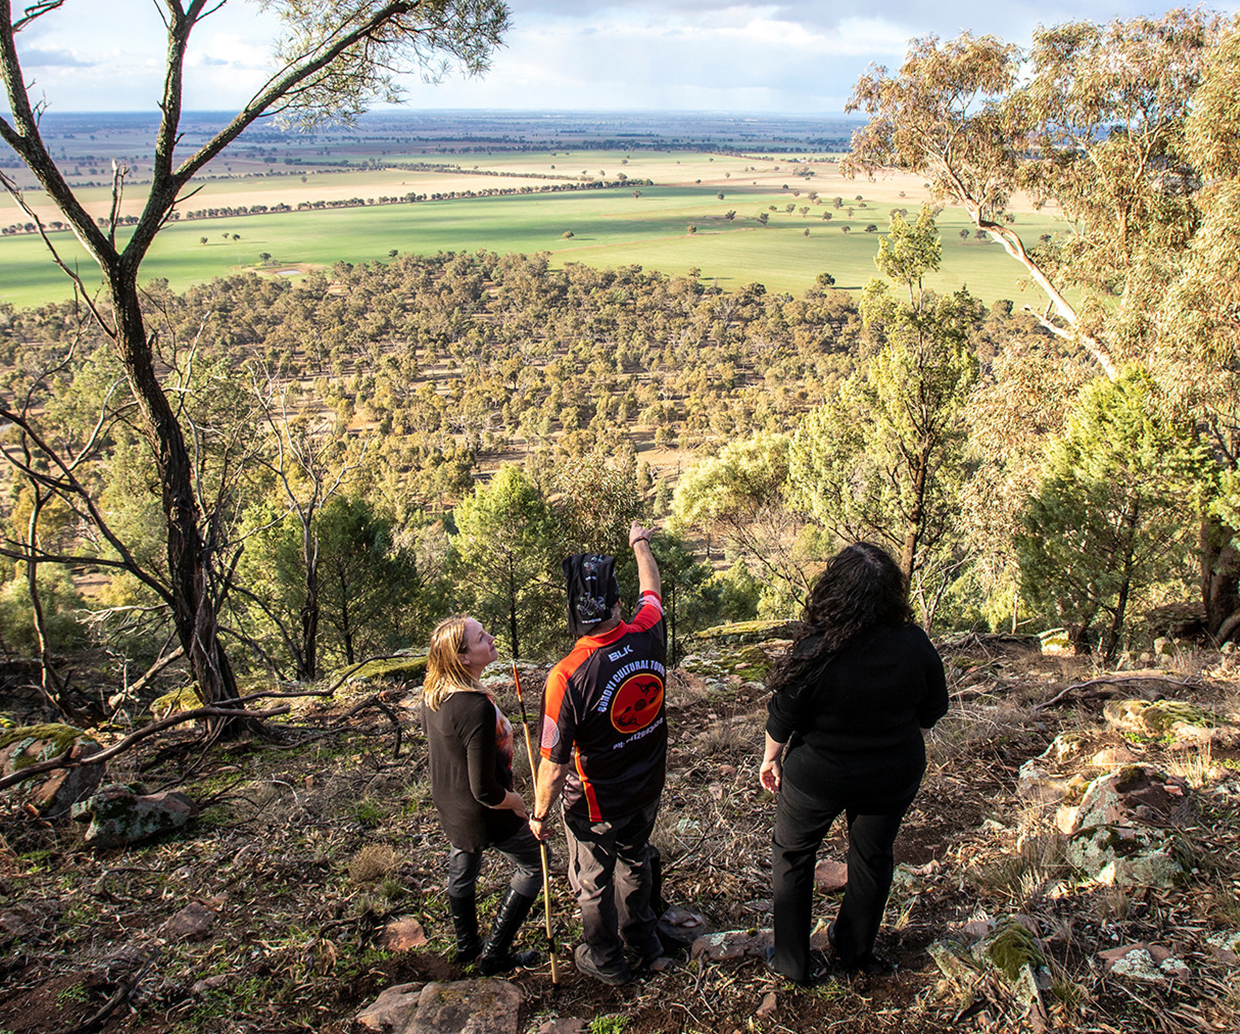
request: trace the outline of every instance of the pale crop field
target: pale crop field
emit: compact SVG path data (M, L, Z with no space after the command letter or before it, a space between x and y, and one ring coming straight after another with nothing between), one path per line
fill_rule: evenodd
M892 207L904 207L914 216L926 191L914 177L892 176L872 182L844 179L832 161L676 152L577 151L453 155L419 154L387 155L388 160L456 165L463 171L391 169L210 179L184 210L381 197L497 189L566 181L552 177L651 180L657 185L444 200L215 219L180 220L163 229L143 266L144 279L165 278L176 288L251 269L265 275L291 276L338 262L386 261L392 251L427 254L445 251L549 252L554 266L575 260L606 269L631 264L677 276L696 267L703 280L730 289L758 281L772 291L802 294L822 271L833 275L839 288L858 289L877 273L873 260ZM960 238L959 231L968 227L962 212L948 208L938 217L944 245L942 270L927 282L941 292L965 286L988 303L1004 297L1036 306L1043 303L1040 293L1019 294L1019 268L996 243ZM21 306L71 297L72 289L36 235L0 238L0 300ZM1017 228L1031 241L1055 228L1054 216L1017 206ZM67 232L51 235L68 261L79 263L88 287L97 283L93 265ZM106 190L86 191L95 208L106 207Z

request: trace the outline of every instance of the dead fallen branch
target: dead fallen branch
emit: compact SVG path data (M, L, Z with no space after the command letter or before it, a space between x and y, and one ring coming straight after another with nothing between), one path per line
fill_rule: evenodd
M183 723L209 717L228 717L265 718L287 713L290 709L288 705L282 705L263 711L250 711L239 706L225 706L221 704L200 707L155 721L130 734L109 748L85 757L72 758L72 747L54 759L30 765L0 779L0 791L51 771L101 764L125 752L138 742L164 730ZM258 693L228 703L236 705L261 697L273 695L268 693Z
M1084 698L1095 699L1119 695L1118 691L1100 690L1094 687L1114 687L1144 685L1148 687L1141 695L1144 699L1152 700L1165 691L1161 687L1172 689L1190 689L1199 684L1199 680L1192 677L1185 680L1176 680L1154 676L1138 676L1123 677L1103 677L1072 684L1066 687L1052 698L1033 706L1032 710L1036 711L1056 705L1074 693L1081 691L1090 691L1082 694Z
M94 1034L101 1029L111 1014L130 999L152 964L152 960L148 959L134 976L121 984L118 990L101 1009L79 1025L61 1034Z

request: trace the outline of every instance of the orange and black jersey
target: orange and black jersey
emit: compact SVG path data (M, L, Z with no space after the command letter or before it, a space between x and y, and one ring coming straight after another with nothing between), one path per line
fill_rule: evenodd
M563 791L565 809L596 822L632 813L657 799L663 787L666 767L667 733L664 709L666 634L661 599L655 592L643 592L631 623L623 623L604 635L580 637L571 653L550 671L544 693L540 748L543 759L571 766Z

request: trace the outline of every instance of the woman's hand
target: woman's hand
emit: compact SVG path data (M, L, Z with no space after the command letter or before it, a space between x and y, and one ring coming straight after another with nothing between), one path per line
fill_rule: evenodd
M765 789L774 794L778 793L781 782L781 772L782 766L779 758L764 760L759 773L760 783Z
M763 762L760 768L759 779L763 788L774 794L778 792L781 784L782 768L781 758L784 744L777 741L767 732L765 736L765 746Z
M506 799L500 807L512 810L521 820L528 820L528 814L523 797L515 791L511 790L507 792Z

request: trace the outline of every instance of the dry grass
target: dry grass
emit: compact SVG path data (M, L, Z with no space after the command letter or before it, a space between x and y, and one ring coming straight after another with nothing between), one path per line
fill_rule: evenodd
M374 882L387 877L394 873L401 863L401 857L390 844L375 844L365 846L350 858L346 868L351 881L358 885Z

